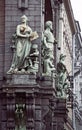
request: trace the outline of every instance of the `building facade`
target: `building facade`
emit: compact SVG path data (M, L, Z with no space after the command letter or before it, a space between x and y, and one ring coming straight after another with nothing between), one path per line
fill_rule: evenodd
M74 124L76 124L74 126L76 130L78 130L82 129L82 123L81 125L82 119L81 110L82 104L81 100L82 100L81 94L82 96L81 91L81 63L82 65L81 60L82 55L82 51L81 47L82 49L82 44L81 31L80 26L78 21L76 21L76 25L77 31L75 35L75 39L74 50L74 109L75 119L73 120L75 120Z
M72 130L73 128L72 115L73 117L72 108L72 99L67 100L62 98L58 98L56 95L55 85L55 81L54 78L50 77L45 77L47 76L42 77L41 60L41 45L42 33L44 30L45 26L45 22L49 20L53 22L53 32L55 37L57 41L57 45L55 45L54 50L54 62L55 68L59 60L60 54L62 54L62 52L65 56L66 54L65 65L67 69L68 77L71 77L73 73L72 63L73 59L72 50L73 52L72 44L73 46L73 36L76 32L76 28L74 19L71 5L70 0L32 0L0 0L0 6L1 4L0 11L0 56L0 109L0 129L7 130L15 130L19 129L22 130L21 126L21 123L25 123L23 125L23 129L36 130L40 130L44 129L45 130L49 129L60 130ZM39 56L39 71L37 75L28 74L22 75L16 74L8 75L7 72L9 70L12 60L13 52L11 48L12 44L12 34L14 34L16 30L16 26L20 23L20 17L25 14L28 18L29 19L28 23L29 25L32 29L33 30L38 32L39 38L33 42L38 45L40 55ZM23 117L25 117L20 120L20 116L17 121L16 118L17 114ZM70 86L70 90L72 90L71 85Z

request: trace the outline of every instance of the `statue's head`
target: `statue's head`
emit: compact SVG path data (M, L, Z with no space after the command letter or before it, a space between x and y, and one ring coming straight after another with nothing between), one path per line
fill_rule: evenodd
M47 21L45 25L46 28L50 28L52 31L52 21Z
M21 18L22 23L24 23L28 21L28 19L26 15L23 15Z

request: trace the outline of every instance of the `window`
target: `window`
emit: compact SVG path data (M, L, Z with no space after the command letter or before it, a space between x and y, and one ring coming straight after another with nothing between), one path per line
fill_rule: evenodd
M45 22L49 20L52 21L53 21L53 16L52 12L51 1L49 0L45 0Z

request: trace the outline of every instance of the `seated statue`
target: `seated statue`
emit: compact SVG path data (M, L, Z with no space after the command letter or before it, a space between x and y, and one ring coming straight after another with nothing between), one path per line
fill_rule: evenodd
M58 42L56 41L52 32L52 22L51 21L47 21L46 24L45 28L46 26L46 28L43 34L42 41L42 57L43 67L43 71L44 75L52 76L51 75L52 73L55 69L53 62L54 58L54 44Z
M37 38L38 38L38 34L37 33L32 31L32 30L27 24L28 19L24 14L21 18L21 24L18 25L16 29L16 32L13 37L14 47L13 45L14 51L14 53L12 63L10 68L8 72L7 72L8 74L11 73L23 72L28 71L30 64L30 53L32 45L32 42L31 41Z
M39 65L38 59L39 53L38 49L38 45L37 44L33 44L31 49L29 61L30 65L29 68L29 72L35 73L38 72L38 63Z

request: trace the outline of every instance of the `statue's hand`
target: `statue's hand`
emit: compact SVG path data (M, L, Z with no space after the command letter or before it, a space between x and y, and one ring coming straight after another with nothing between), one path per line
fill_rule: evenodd
M29 38L31 36L27 34L26 33L26 37Z

